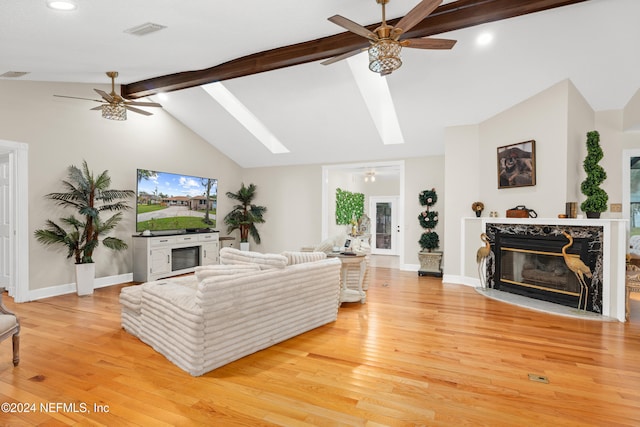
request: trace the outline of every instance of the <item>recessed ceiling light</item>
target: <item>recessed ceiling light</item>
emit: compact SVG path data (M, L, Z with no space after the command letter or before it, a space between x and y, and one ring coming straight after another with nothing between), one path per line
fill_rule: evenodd
M77 9L77 3L72 0L46 0L46 3L49 8L56 10L67 11L71 11Z
M476 40L476 43L481 46L485 46L489 44L493 41L493 34L486 32L479 35Z

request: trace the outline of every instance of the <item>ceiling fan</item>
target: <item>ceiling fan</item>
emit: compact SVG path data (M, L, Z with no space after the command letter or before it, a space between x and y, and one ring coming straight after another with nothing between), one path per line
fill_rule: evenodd
M323 65L328 65L355 55L365 50L369 51L369 67L371 71L378 73L382 76L390 74L401 66L400 52L403 47L426 49L450 49L455 45L456 40L433 38L419 38L401 39L402 35L408 31L434 11L442 2L442 0L422 0L394 26L387 25L386 20L385 6L390 0L376 0L382 7L382 20L381 25L372 31L340 15L331 16L328 20L356 34L369 39L371 45L367 48L363 48L345 53L322 62Z
M92 108L91 110L102 110L102 117L112 120L126 120L126 111L129 110L136 113L142 114L148 116L153 113L134 107L134 106L157 107L162 107L160 103L151 102L133 101L127 100L115 93L115 79L119 73L115 71L109 71L105 74L111 78L111 94L99 89L94 89L102 98L102 100L60 95L53 96L67 98L87 100L101 103L102 105Z

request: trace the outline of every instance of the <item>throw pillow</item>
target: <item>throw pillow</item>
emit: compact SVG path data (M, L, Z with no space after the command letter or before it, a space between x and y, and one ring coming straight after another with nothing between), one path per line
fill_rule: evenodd
M287 264L287 259L285 256L277 254L264 254L256 252L246 251L241 251L235 248L225 247L220 250L220 260L221 264L229 265L232 264L258 264L261 270L262 269L284 268Z
M298 264L303 263L311 262L321 260L326 258L326 253L322 252L298 252L286 251L281 254L286 257L288 261L288 265Z

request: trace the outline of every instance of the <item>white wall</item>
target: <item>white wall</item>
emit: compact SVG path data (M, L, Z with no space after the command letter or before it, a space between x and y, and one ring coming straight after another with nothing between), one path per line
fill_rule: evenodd
M448 237L445 237L445 230L447 219L445 212L446 201L445 192L445 156L429 156L417 158L405 159L405 166L404 235L404 260L405 268L418 270L419 264L418 253L421 249L418 242L424 230L419 223L418 216L425 208L419 204L419 194L424 190L435 189L438 196L438 201L431 209L439 212L439 221L434 231L440 236L440 247L436 250L444 252L448 244ZM448 262L447 257L443 255L443 263Z
M456 255L460 254L462 237L460 233L461 218L473 216L469 206L476 199L485 203L484 217L491 211L497 211L499 216L505 216L506 209L521 204L536 210L540 217L552 218L565 211L565 202L576 201L580 204L586 197L580 193L580 184L586 175L581 167L586 153L586 133L591 130L599 130L604 157L600 164L607 172L608 177L601 187L609 194L609 203L622 203L622 169L629 166L621 164L623 149L640 148L640 132L623 132L625 120L629 115L622 110L595 112L570 80L565 80L497 115L475 126L448 128L445 134L445 177L447 200L445 208L447 220L445 231L447 242L445 276L454 279L461 273L461 267ZM536 140L536 161L537 185L530 187L497 190L497 171L496 148L531 139ZM634 96L627 107L635 111L638 101ZM605 212L602 217L616 218L622 216L617 213ZM457 167L466 168L467 174L464 178ZM467 256L471 256L473 251L466 251Z
M479 125L480 148L479 157L481 172L478 178L480 182L480 199L485 205L485 216L491 211L497 211L500 216L505 216L507 210L518 205L524 205L536 211L539 217L555 217L560 213L564 213L567 199L566 189L567 169L567 148L568 102L569 82L565 80L505 111L485 121ZM536 186L498 189L497 174L497 147L523 142L529 140L536 140Z
M265 215L265 223L257 225L262 241L261 245L256 245L250 237L251 251L279 253L286 250L298 250L304 246L311 246L321 241L321 224L322 212L321 205L322 183L322 168L316 164L309 166L294 166L244 169L242 179L246 185L252 183L257 185L257 194L255 204L264 206L268 209Z
M624 131L640 131L640 90L638 90L630 99L624 109L623 114L623 124L621 128Z
M462 236L461 231L462 218L473 217L474 213L471 208L473 202L480 200L480 183L479 176L483 173L487 173L482 164L478 161L480 148L479 139L479 126L475 125L451 127L445 130L444 182L444 191L448 196L443 206L446 219L444 229L444 233L447 243L447 251L444 255L444 275L455 276L460 275L461 267L460 253ZM483 214L488 215L488 209Z
M108 169L112 181L112 188L136 190L136 168L145 168L164 171L215 177L219 179L219 195L237 188L240 182L241 168L161 109L154 109L154 115L146 117L130 112L127 121L119 122L103 119L98 111L89 111L95 105L88 101L56 98L52 94L88 97L98 85L87 85L0 80L0 91L4 99L0 106L0 139L26 143L29 147L29 212L24 214L29 216L29 289L33 290L75 282L73 262L66 259L63 251L41 245L33 238L33 231L44 226L46 218L55 220L71 212L61 210L43 196L48 193L62 190L60 181L66 177L67 167L72 164L79 167L84 159L96 174ZM95 253L96 278L132 273L131 249L116 254L101 246ZM113 234L131 244L131 236L135 231L135 209L131 209ZM228 211L230 203L220 196L219 213ZM131 207L136 204L132 198Z
M568 82L567 129L566 164L566 202L578 202L578 211L580 211L580 204L587 198L581 193L580 186L581 182L587 177L582 166L585 157L587 153L586 146L587 132L598 129L595 123L595 113L591 107L582 95L571 82Z

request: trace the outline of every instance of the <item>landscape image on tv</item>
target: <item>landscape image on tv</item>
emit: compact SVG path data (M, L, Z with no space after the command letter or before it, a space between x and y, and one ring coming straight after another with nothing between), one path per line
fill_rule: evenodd
M200 229L213 229L216 225L217 195L217 179L156 171L143 169L137 169L136 232L142 232L146 230L152 231Z

